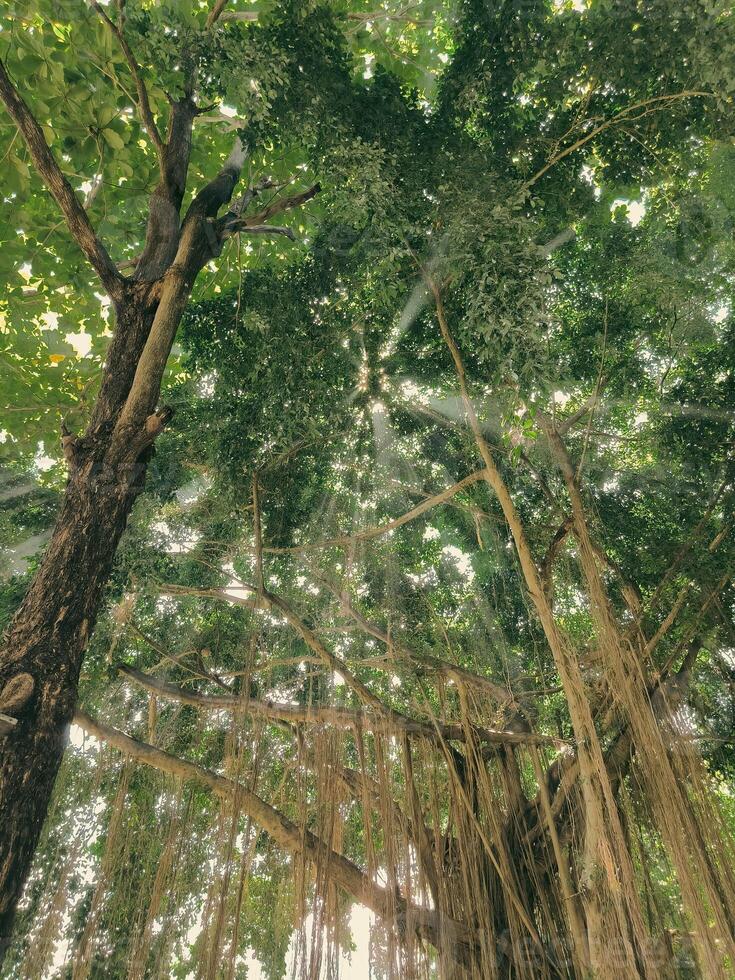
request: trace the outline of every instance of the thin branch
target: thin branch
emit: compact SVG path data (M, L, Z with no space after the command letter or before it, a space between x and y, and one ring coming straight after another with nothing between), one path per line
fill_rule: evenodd
M274 554L294 554L331 547L348 546L356 542L369 540L383 535L413 520L430 509L445 502L467 487L479 481L486 479L486 470L479 470L469 475L445 490L429 498L399 517L386 523L358 532L353 535L345 535L310 544L280 548L263 548L264 552Z
M539 572L544 591L548 602L552 605L553 593L553 565L566 540L568 535L572 529L573 519L569 514L560 524L552 539L540 564Z
M47 143L41 127L11 81L3 64L0 60L0 96L25 141L36 169L62 211L70 232L96 272L110 297L116 301L122 298L124 280L95 232L84 208L60 168Z
M391 735L417 736L435 741L438 734L447 741L466 741L466 733L462 725L442 722L430 724L401 715L392 715L390 719L372 716L368 711L325 705L297 705L246 698L237 694L204 694L187 690L121 663L117 669L132 681L150 692L170 701L212 711L227 709L275 721L295 724L328 725L343 729L352 729ZM511 745L555 746L568 744L558 739L519 732L473 727L472 731L479 741L490 744Z
M121 29L113 22L104 9L96 0L91 0L92 6L107 25L116 38L122 50L135 84L138 98L137 104L144 127L158 152L160 162L164 152L165 146L155 123L146 87L141 75L141 70L129 45Z
M607 348L608 324L608 299L605 300L603 341L600 364L593 395L593 402L589 413L585 435L575 478L579 482L583 469L585 457L589 442L591 428L594 417L595 408L599 400L601 388L603 381L603 374L605 359Z
M501 706L506 705L517 708L512 692L491 679L462 667L434 657L414 651L397 642L394 637L388 635L383 629L367 620L350 602L346 594L337 590L329 581L319 576L319 581L332 591L341 602L341 611L349 615L362 630L388 647L391 652L404 657L416 667L425 668L431 672L439 674L459 684L463 684L474 690L481 689Z
M661 107L661 103L671 104L682 99L693 98L714 98L713 93L693 90L686 90L676 94L653 97L634 104L618 112L611 118L595 127L587 134L552 157L539 171L523 184L522 190L529 189L554 166L563 159L582 147L602 133L613 126L632 119L637 119L656 111ZM644 110L637 116L631 115L639 110Z
M566 418L556 421L556 428L560 435L566 434L574 425L595 408L599 397L599 391L596 389L585 401L579 408Z

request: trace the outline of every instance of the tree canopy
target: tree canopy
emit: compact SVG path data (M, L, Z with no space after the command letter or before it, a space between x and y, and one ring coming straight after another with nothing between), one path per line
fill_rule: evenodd
M0 115L0 377L2 381L0 543L11 562L1 584L0 618L12 637L56 516L74 534L69 489L104 402L123 290L169 282L182 250L161 262L156 197L172 157L178 105L191 104L191 153L175 216L180 250L192 214L213 242L189 282L149 406L163 422L135 451L146 452L147 482L127 494L118 552L99 564L100 611L85 653L71 735L1 973L7 978L352 976L344 956L365 944L354 908L369 909L374 977L724 977L735 968L733 503L735 492L735 244L735 16L731 4L701 0L291 1L287 2L22 0L0 14L0 56L103 251L85 255L13 113ZM204 212L236 157L242 196L231 188ZM0 711L14 716L7 687L0 692Z

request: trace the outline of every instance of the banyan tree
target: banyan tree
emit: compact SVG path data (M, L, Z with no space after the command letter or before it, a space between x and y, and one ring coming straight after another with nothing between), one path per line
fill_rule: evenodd
M735 249L735 16L730 5L689 0L474 0L412 3L15 0L0 16L2 291L0 295L0 544L9 563L0 584L0 975L10 978L452 978L456 980L731 978L735 970L735 619L733 509L735 498Z

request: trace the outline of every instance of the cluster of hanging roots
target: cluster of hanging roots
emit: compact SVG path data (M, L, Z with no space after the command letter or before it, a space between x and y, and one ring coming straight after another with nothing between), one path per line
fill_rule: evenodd
M401 674L405 709L399 711L382 700L360 676L359 664L347 663L296 608L264 587L261 541L249 599L235 599L228 590L178 590L274 613L309 649L310 662L322 681L312 702L297 704L255 700L247 675L238 687L207 682L184 689L153 675L123 667L126 684L150 698L148 742L139 741L80 712L76 723L100 740L97 780L116 779L94 888L68 959L74 980L85 980L125 934L127 978L168 977L188 950L184 934L196 936L191 970L198 979L233 978L242 974L244 931L269 874L268 929L288 939L293 973L313 980L345 973L343 951L350 943L350 906L366 906L373 918L370 958L376 977L542 980L561 978L725 978L735 971L735 852L697 743L678 730L678 712L699 647L696 635L653 673L651 655L682 605L678 601L652 638L644 636L634 598L625 624L613 609L575 471L558 430L541 416L541 425L567 491L570 514L561 531L572 534L596 638L597 669L588 671L555 614L549 587L468 398L460 354L450 335L437 285L425 274L445 341L454 361L469 422L484 469L478 472L497 498L513 538L524 587L555 661L573 732L568 744L533 732L533 720L506 685L398 647L338 594L340 614L388 647L390 672ZM86 828L80 820L67 824L64 856L55 867L55 886L40 903L21 974L32 979L49 971L78 878ZM210 743L213 728L226 733L218 771L198 765L196 738L187 747L187 759L165 752L167 719L185 706L198 710L200 738ZM155 784L149 811L161 830L144 841L130 783L142 764ZM341 677L340 708L328 678ZM208 793L205 827L198 818ZM131 895L129 868L138 867Z
M335 661L363 704L359 710L257 702L244 695L196 693L125 667L126 680L150 695L148 742L137 741L80 713L77 722L111 748L98 751L95 779L116 782L96 881L80 932L68 954L74 980L87 980L122 930L127 936L127 978L169 977L182 950L176 946L186 909L197 923L193 974L198 978L235 978L242 960L241 933L265 832L289 856L279 898L295 976L338 977L350 939L349 904L357 900L374 912L370 955L376 976L470 978L653 977L726 977L735 962L732 919L735 900L733 851L695 744L676 735L676 709L685 677L677 684L645 685L634 643L623 636L605 605L598 614L601 646L609 642L617 695L607 701L604 739L591 726L587 751L597 769L585 774L581 747L534 735L517 702L469 675L424 667L414 679L416 692L432 687L410 718L383 706L305 624L315 648ZM21 971L28 979L49 975L88 829L83 822L67 826L66 856L56 867L55 886L42 903ZM165 752L164 706L187 704L199 708L203 736L214 718L226 733L220 773L209 771ZM141 842L130 782L139 762L151 767L160 832ZM270 804L256 795L266 768L264 728L275 725L294 745ZM203 851L190 820L194 800L203 787L212 797L205 871L191 872ZM676 899L664 895L649 870L655 865L678 883ZM358 827L362 843L359 864L344 858ZM132 862L140 868L133 895L128 884ZM205 891L192 894L192 877Z

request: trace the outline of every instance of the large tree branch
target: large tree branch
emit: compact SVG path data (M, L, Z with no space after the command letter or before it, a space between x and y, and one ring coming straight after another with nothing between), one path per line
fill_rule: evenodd
M113 458L134 459L139 448L138 443L146 423L155 409L165 368L176 333L196 277L207 261L219 253L221 242L214 220L219 209L231 199L245 160L245 154L239 137L217 176L198 193L189 207L176 240L176 250L172 261L166 265L160 288L159 304L144 348L138 362L131 388L115 429L112 447ZM175 103L174 108L184 105L188 122L186 131L189 147L191 137L192 103ZM173 151L173 145L169 142L166 157ZM178 209L175 222L178 229Z
M144 251L137 264L135 278L141 280L157 280L168 270L177 252L180 235L180 210L185 192L192 142L192 129L197 110L192 100L186 96L171 105L166 141L160 156L161 177L151 196Z
M466 955L470 940L468 930L461 924L446 920L434 910L407 904L403 898L378 885L356 865L343 855L331 849L325 842L309 831L298 826L244 785L129 736L119 730L96 721L83 711L77 710L73 720L89 734L118 749L128 756L153 768L187 780L196 781L221 798L233 803L264 830L280 847L292 854L302 854L315 863L322 862L331 880L360 903L389 923L393 920L401 933L408 927L438 945L448 932L458 946L464 946L464 952L458 955Z
M228 0L215 0L206 20L206 29L211 29L221 17L228 2ZM257 20L257 13L248 19Z
M242 215L242 207L238 211L229 212L219 221L219 232L222 238L225 239L241 231L260 229L265 225L272 232L273 226L268 226L268 220L276 215L298 207L315 197L321 191L321 185L317 182L305 191L295 195L280 198L272 202L256 214L248 216Z
M466 741L466 732L462 725L439 722L429 724L399 714L388 719L363 710L321 705L296 705L246 698L236 694L206 694L190 691L123 664L118 666L119 671L139 686L167 700L205 710L233 710L275 721L293 724L329 725L343 729L347 728L393 735L401 734L418 736L435 740L437 735L448 741ZM493 744L526 745L559 745L559 740L520 732L474 728L478 741Z
M47 143L42 130L29 108L13 85L1 60L0 62L0 95L8 112L23 136L36 169L62 211L70 232L96 272L110 297L117 302L123 297L124 281L95 232L81 202L61 170Z

